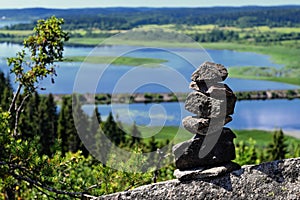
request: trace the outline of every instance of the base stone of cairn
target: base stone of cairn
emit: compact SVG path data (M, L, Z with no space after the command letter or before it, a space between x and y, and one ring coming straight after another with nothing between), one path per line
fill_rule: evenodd
M241 167L237 164L231 161L235 159L235 147L233 141L236 136L230 129L223 126L231 121L236 101L236 97L231 89L226 84L220 83L227 78L228 74L227 70L223 65L210 62L205 62L192 74L190 88L196 91L190 93L187 98L185 104L185 108L196 116L189 116L183 119L182 123L186 130L196 135L192 139L185 141L174 146L172 150L175 157L175 164L176 168L174 175L181 181L193 179L203 179L218 176L236 170Z

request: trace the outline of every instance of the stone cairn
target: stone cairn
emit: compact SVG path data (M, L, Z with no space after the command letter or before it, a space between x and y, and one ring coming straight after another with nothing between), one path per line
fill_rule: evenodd
M235 149L233 140L236 136L230 129L222 126L233 120L231 116L234 112L236 97L231 89L226 84L220 83L227 78L228 74L227 70L223 65L210 62L205 62L192 74L190 88L194 90L187 97L184 108L196 116L189 116L183 119L182 123L186 130L196 135L191 139L178 144L173 147L173 153L175 157L175 162L176 168L174 175L180 180L186 180L193 179L214 177L241 168L238 164L232 162L231 160L235 159Z

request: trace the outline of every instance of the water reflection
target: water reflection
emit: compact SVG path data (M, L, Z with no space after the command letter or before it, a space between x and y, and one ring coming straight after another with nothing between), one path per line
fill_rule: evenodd
M300 125L299 121L300 117L300 102L299 98L294 100L278 100L256 101L243 101L237 102L235 112L233 116L233 121L228 124L227 126L233 129L261 129L272 130L277 128L281 128L285 130L300 130ZM140 125L160 126L163 121L165 126L181 126L181 121L184 117L192 115L184 109L184 103L161 103L157 109L157 104L152 103L148 104L130 104L129 106L124 104L106 105L99 105L98 108L104 120L112 109L115 117L116 115L120 121L127 124L132 124L134 120ZM91 105L85 105L84 109L87 113L91 113L93 110Z

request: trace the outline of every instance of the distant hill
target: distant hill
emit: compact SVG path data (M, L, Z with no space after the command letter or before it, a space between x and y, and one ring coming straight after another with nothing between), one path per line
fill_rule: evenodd
M300 26L300 6L281 6L271 7L247 6L245 7L222 7L200 8L124 8L120 7L108 8L93 8L71 9L50 9L40 8L18 9L10 9L0 10L0 17L5 16L7 20L26 20L35 21L36 19L45 18L54 15L65 18L67 28L71 29L84 28L118 29L130 29L141 25L150 24L183 24L192 25L213 24L217 24L221 26L239 26L248 27L260 25L277 26ZM11 29L31 29L33 25L23 26L21 27L17 25L11 27Z

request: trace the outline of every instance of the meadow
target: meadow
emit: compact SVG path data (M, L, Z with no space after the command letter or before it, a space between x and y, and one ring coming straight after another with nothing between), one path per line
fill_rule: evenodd
M167 141L167 140L172 142L175 144L185 141L192 138L194 135L189 132L183 128L181 127L166 126L164 127L139 127L139 131L141 132L142 137L146 143L150 141L152 135L155 135L155 140L158 142L162 142L160 143ZM268 146L268 144L272 142L273 132L274 131L258 130L254 130L233 130L237 137L234 141L237 144L243 141L248 141L251 137L256 143L257 148L261 148L262 149ZM286 135L285 134L286 143L289 144L299 143L300 139L297 139L293 137ZM128 133L130 131L130 127L125 125L125 129ZM157 135L155 133L158 131Z

